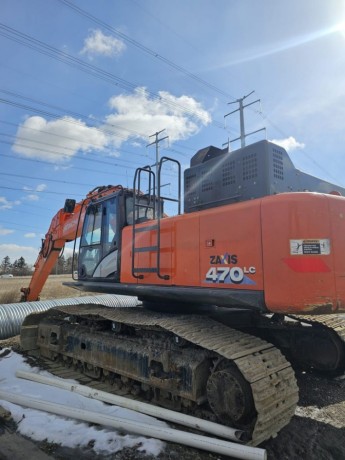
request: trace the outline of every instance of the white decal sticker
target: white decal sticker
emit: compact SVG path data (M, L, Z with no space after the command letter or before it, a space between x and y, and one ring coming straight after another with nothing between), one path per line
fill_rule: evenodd
M329 255L331 251L330 248L330 239L302 239L298 240L290 240L290 255Z

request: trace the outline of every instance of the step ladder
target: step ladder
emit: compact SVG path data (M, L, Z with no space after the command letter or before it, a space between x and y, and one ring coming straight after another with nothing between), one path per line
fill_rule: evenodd
M161 274L161 227L162 211L164 208L164 202L168 201L177 203L178 207L178 215L181 214L181 165L177 160L167 157L162 157L159 162L157 172L158 178L149 165L142 168L137 168L135 172L133 184L133 212L132 235L132 277L143 280L146 273L156 273L157 277L164 280L169 280L171 275ZM177 198L174 198L161 195L162 183L161 185L162 169L168 162L174 163L177 167L178 174L177 181L178 191ZM136 266L137 254L147 252L156 253L155 265L150 267ZM156 231L156 243L150 246L139 246L138 241L140 235L151 232ZM143 213L147 214L150 209L153 217L152 224L142 227L137 224L147 220L140 217ZM148 183L148 193L144 195L141 191L141 185L145 176ZM156 180L157 182L157 194L156 191Z

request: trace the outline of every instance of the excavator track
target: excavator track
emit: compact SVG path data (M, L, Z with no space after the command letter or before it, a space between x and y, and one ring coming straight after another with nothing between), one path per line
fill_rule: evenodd
M294 414L298 399L298 389L294 373L290 364L276 347L261 339L228 327L207 317L195 315L177 315L153 312L142 308L110 308L91 305L76 306L65 306L53 308L50 312L57 311L71 317L81 317L94 318L111 321L115 325L121 324L137 328L145 328L167 332L207 351L217 358L216 362L234 363L250 387L255 408L255 423L251 426L250 445L257 445L275 435L289 422ZM210 397L209 405L213 408L212 395L219 391L224 384L224 393L227 389L228 378L226 368L221 367L213 369L207 385ZM25 341L25 328L28 327L28 334L32 336L32 320L22 326L22 337Z
M326 327L326 328L331 329L337 334L341 341L345 344L345 315L293 315L289 314L288 317L299 321L305 322L312 325L320 324Z
M345 315L298 315L288 314L287 317L301 323L307 324L313 327L316 335L318 330L328 334L329 340L331 346L326 352L326 347L323 353L327 353L331 356L334 352L335 359L334 357L330 370L338 374L344 372L345 368ZM324 369L320 368L320 370L315 362L317 370L327 371L327 365ZM315 345L317 342L317 335L313 337ZM312 343L310 347L311 351L313 348ZM315 347L314 349L314 355L315 353Z

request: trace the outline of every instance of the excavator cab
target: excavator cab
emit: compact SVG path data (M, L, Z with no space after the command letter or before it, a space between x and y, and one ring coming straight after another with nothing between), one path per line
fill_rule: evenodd
M91 202L86 209L84 223L80 241L78 261L78 275L79 279L100 278L108 278L113 280L117 278L118 268L118 236L120 224L119 201L117 194L98 202Z
M153 219L154 217L154 208L152 196L143 195L134 199L134 192L122 189L106 197L90 202L86 208L84 222L80 239L80 243L78 257L78 280L103 279L114 282L119 282L120 276L121 234L125 226Z
M133 242L132 252L133 256L132 265L135 278L142 276L135 274L134 259L137 250L136 245L137 225L150 220L157 220L158 238L160 234L160 220L164 215L164 202L168 200L178 204L178 211L180 215L181 167L178 161L167 157L162 157L159 164L158 174L154 173L149 166L137 169L134 176L133 189L125 189L120 186L100 189L86 207L82 230L80 238L80 244L78 256L78 281L99 281L120 282L120 269L122 237L122 229L127 226L132 226ZM162 197L160 192L161 186L161 170L163 164L175 164L178 171L178 198ZM157 256L159 261L159 243ZM142 190L146 190L145 194Z

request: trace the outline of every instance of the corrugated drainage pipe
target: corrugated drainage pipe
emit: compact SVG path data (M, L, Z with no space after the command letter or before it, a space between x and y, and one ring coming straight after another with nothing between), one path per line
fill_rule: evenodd
M0 340L19 335L21 326L26 316L35 312L42 312L57 306L65 306L77 304L89 304L104 305L110 307L134 307L140 304L137 297L118 295L107 294L103 295L58 299L43 301L27 302L23 302L7 304L0 304Z

